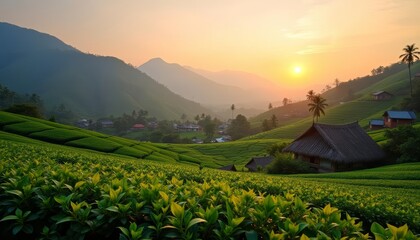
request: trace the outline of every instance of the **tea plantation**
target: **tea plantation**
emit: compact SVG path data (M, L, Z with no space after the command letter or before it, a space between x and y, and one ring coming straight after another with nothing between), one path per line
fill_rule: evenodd
M290 139L261 139L219 144L177 145L144 143L23 116L0 112L0 239L295 239L366 239L373 237L380 239L419 239L414 234L420 234L420 164L415 163L386 166L379 168L344 173L273 176L246 172L236 173L211 169L234 163L240 170L252 156L263 155L268 145ZM371 133L376 142L386 141L381 130Z
M248 141L238 141L225 144L213 145L215 144L191 144L187 145L177 144L157 144L132 140L114 136L107 135L87 130L38 119L0 111L0 140L2 137L6 139L5 133L12 133L41 141L87 149L114 154L125 155L140 159L146 159L164 162L175 162L201 165L206 167L219 168L226 165L233 164L237 165L239 169L244 167L251 157L264 155L268 146L279 141L291 141L287 139L282 140L276 139L264 139Z
M366 239L370 236L385 236L381 239L391 239L394 235L403 237L394 239L416 239L415 234L420 231L419 192L418 184L410 188L399 188L411 182L418 183L420 168L419 164L399 165L399 171L411 169L412 179L389 176L381 182L394 182L394 186L385 186L373 183L367 187L362 184L334 181L338 176L333 174L321 179L330 181L316 181L316 175L307 178L297 177L267 176L263 174L233 173L205 168L201 170L195 166L143 160L53 145L42 146L36 143L23 143L18 135L13 141L1 140L0 185L0 235L5 239L171 239L288 239L299 238L336 239L343 238ZM393 167L376 171L388 172L397 171Z

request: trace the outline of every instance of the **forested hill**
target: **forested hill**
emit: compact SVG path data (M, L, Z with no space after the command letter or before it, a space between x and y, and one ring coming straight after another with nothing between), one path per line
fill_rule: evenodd
M407 65L398 63L387 67L380 73L368 76L358 78L345 82L340 83L337 88L335 86L321 95L327 100L328 105L325 116L321 116L319 120L321 123L338 124L343 124L356 121L363 127L367 127L370 119L381 119L384 111L391 109L400 109L401 105L405 98L409 97L410 91L410 86ZM311 114L308 110L307 101L303 101L272 109L259 115L251 120L254 126L260 126L262 121L271 118L274 114L278 120L277 127L278 128L249 137L252 139L271 138L293 138L299 136L312 122ZM392 99L384 101L373 101L372 93L385 90L393 95ZM420 61L411 67L413 75L420 72ZM416 78L412 81L418 82L420 79Z
M88 117L92 118L118 115L140 109L145 109L152 115L162 119L177 119L183 114L191 116L201 113L209 113L207 109L196 103L174 93L148 76L133 67L114 57L105 57L82 53L64 43L56 38L46 34L5 23L0 23L0 83L12 90L21 93L36 93L41 97L47 109L63 104L81 117Z

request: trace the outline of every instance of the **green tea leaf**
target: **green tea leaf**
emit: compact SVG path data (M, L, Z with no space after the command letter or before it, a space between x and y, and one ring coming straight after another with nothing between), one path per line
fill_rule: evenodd
M196 224L201 223L207 222L207 221L201 218L195 218L191 220L188 225L186 229L188 230L189 228Z

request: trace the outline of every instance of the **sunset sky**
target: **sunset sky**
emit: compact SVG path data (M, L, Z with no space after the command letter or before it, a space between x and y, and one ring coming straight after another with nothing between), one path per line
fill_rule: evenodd
M326 84L331 84L336 77L341 81L346 81L352 78L369 74L371 69L396 62L405 45L415 43L420 47L420 0L298 0L294 1L274 0L261 1L253 0L215 0L209 1L187 0L153 0L148 1L132 0L117 1L113 0L1 0L0 5L0 21L6 22L48 33L57 37L84 52L117 57L137 67L153 57L160 57L167 61L214 71L229 69L251 72L280 83L302 94L310 88L320 91Z

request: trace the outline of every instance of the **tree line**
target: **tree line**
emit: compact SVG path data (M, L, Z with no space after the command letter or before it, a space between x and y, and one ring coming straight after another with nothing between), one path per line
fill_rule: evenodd
M22 114L34 117L41 118L43 115L44 110L43 103L40 96L34 93L30 94L20 94L0 84L0 109L2 110L19 114Z

